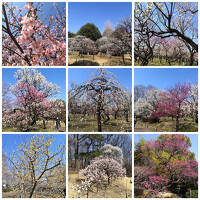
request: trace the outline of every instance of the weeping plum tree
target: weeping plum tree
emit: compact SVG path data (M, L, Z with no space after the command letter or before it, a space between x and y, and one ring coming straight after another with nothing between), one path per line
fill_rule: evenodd
M123 89L112 73L103 69L97 69L95 73L94 72L94 76L85 83L80 85L74 85L69 93L69 97L70 97L69 101L70 103L73 99L77 98L81 99L85 96L89 97L88 101L90 101L90 103L94 105L96 113L97 119L97 123L98 131L101 132L102 130L102 122L103 114L107 116L107 117L106 121L110 119L108 113L107 115L107 111L108 107L107 108L108 103L114 100L116 96L120 99L124 99L124 98L127 94L126 90Z

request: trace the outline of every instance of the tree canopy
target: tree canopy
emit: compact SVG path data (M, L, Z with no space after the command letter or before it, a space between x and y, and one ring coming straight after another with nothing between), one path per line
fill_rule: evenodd
M101 38L101 34L99 30L95 25L91 23L86 23L88 24L83 25L79 30L77 33L77 35L81 35L86 37L94 41L95 41L100 38Z

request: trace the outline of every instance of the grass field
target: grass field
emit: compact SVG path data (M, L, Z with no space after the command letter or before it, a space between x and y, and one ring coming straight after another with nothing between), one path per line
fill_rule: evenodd
M56 122L51 120L50 119L47 123L46 121L46 129L43 128L43 124L42 121L38 121L32 128L29 132L64 132L65 130L65 126L64 122L59 123L61 124L61 127L59 131L57 129L56 131L55 125L56 127ZM17 128L13 127L14 128L3 128L2 131L5 132L20 132L22 131Z
M108 185L106 179L104 184L103 182L101 189L100 187L98 191L98 193L96 187L94 188L92 188L92 190L89 194L89 198L126 198L126 194L127 196L127 198L132 198L132 178L120 178L110 183L112 184ZM68 184L68 198L78 198L78 196L77 192L72 189L72 185L75 185L80 184L81 180L83 180L83 177L80 177L78 173L74 173L69 171ZM80 198L86 198L86 195L79 195Z
M5 198L29 198L29 193L25 193L24 195L23 191L11 191L9 192L2 192L2 197ZM32 199L33 198L62 198L64 197L60 194L50 194L47 192L42 192L44 193L38 192L34 192Z
M148 66L169 66L169 63L165 61L167 60L163 59L162 58L162 62L161 64L159 58L154 58L154 59L149 61ZM180 63L177 62L173 62L172 61L171 66L184 66L184 62ZM134 62L134 66L141 66L141 62Z
M97 132L97 120L95 115L95 117L89 116L83 118L79 115L72 115L74 116L70 116L70 120L68 123L68 128L69 132L74 132L78 131L83 132ZM125 119L114 119L112 118L105 124L102 123L102 131L105 132L131 132L132 130L132 123L131 118L129 122L126 122Z
M125 64L124 64L121 56L105 56L95 55L93 60L93 56L91 55L84 55L80 57L78 54L78 52L74 52L70 54L69 53L68 60L68 64L71 65L76 62L79 61L83 61L81 65L88 65L87 62L88 61L95 62L93 63L98 63L99 66L130 66L132 65L132 61L130 56L129 55L125 55ZM91 63L89 65L93 66L91 64Z
M134 128L134 131L137 132L175 132L176 126L175 120L170 120L167 118L161 118L160 121L160 123L155 123L143 122L140 120L138 120ZM191 119L187 119L185 120L181 119L180 122L180 128L179 132L197 132L198 130L198 124L196 123Z

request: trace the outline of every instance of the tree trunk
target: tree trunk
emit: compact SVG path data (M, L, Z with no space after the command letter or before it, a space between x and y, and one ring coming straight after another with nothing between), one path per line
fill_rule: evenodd
M98 132L102 132L101 121L101 114L100 105L98 105L97 108L97 120L98 128Z
M44 119L43 122L43 128L46 129L46 124Z
M37 182L35 182L31 191L29 198L32 198L34 192L37 184Z
M106 114L106 118L107 118L104 122L103 124L106 124L110 119L109 115Z
M108 185L110 185L111 181L109 176L108 179Z
M142 66L147 66L149 62L147 58L142 58Z
M30 126L32 126L36 124L36 119L35 118L30 122Z
M125 58L123 53L122 56L123 64L125 64Z
M117 119L117 117L119 110L116 110L114 114L114 119Z
M176 118L176 132L180 131L179 130L179 115L177 113Z
M128 112L127 111L126 118L126 122L129 122L128 116Z
M194 62L193 55L194 57L194 53L191 53L190 56L190 64L188 65L193 66Z
M196 111L195 114L195 122L198 123L198 111Z
M126 110L125 109L124 113L126 121L127 122L129 122L128 117L128 111Z
M75 157L74 155L75 159L75 169L77 169L77 163L79 151L79 134L75 134L74 137L76 138L75 141L76 142L75 145Z

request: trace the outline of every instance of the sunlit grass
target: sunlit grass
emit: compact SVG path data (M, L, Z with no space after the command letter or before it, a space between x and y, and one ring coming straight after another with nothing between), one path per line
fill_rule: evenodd
M169 63L165 60L167 59L162 59L161 63L159 59L160 58L155 58L152 60L153 59L149 60L148 66L169 66ZM183 62L180 63L176 61L177 62L171 62L171 66L185 66L185 63ZM134 66L141 66L141 62L135 61L134 64Z
M97 126L97 121L96 116L89 116L81 117L81 115L70 115L70 120L68 123L68 128L69 132L78 132L76 131L85 132L96 132L98 131ZM132 130L132 124L131 117L127 123L125 119L114 119L112 118L105 124L102 123L102 132L131 132Z
M80 56L79 57L78 52L72 52L74 53L70 53L68 57L68 61L69 65L71 65L76 62L79 61L84 61L82 62L83 64L81 65L86 65L87 61L91 61L92 62L100 64L98 65L101 66L130 66L132 65L132 61L130 56L129 55L125 55L125 64L124 64L121 56L111 56L101 55L99 54L94 56L94 60L92 55L84 55ZM84 62L85 60L85 64Z
M176 130L176 121L168 118L161 118L160 121L160 123L155 123L143 122L142 120L138 120L134 129L135 132L175 132ZM198 130L198 124L194 122L194 120L190 118L185 119L187 120L181 119L180 122L180 128L179 132L197 132Z
M41 121L37 121L36 125L33 126L29 132L63 132L65 131L65 126L64 122L60 122L60 124L61 126L59 131L57 130L56 129L56 122L52 120L50 120L46 122L46 128L43 127L43 122ZM20 129L15 127L10 127L12 128L3 128L2 131L5 132L21 132L21 130Z
M126 192L128 196L128 198L132 198L132 178L128 177L129 178L118 178L118 179L113 181L110 185L108 185L106 179L105 181L98 189L98 193L96 187L93 187L91 192L89 192L89 198L126 198ZM68 198L78 198L77 192L73 190L71 186L74 185L76 185L81 183L81 180L84 180L84 177L81 177L78 173L74 173L69 171L68 182ZM86 195L81 195L78 197L82 198L86 198Z

